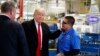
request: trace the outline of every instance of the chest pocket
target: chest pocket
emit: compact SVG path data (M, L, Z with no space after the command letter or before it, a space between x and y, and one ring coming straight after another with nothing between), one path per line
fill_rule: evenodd
M71 41L70 43L71 39L70 35L66 35L62 37L59 39L60 44L64 47L66 48L70 48Z

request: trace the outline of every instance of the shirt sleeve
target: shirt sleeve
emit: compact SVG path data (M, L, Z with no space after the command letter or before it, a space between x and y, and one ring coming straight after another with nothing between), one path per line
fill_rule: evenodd
M74 49L80 49L80 37L77 35L73 35L72 39L71 40L71 47Z

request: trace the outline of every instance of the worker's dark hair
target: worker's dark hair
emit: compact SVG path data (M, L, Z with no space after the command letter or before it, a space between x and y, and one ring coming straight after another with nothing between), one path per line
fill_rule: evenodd
M73 16L65 16L65 19L67 19L69 24L71 24L73 26L75 22L75 20Z

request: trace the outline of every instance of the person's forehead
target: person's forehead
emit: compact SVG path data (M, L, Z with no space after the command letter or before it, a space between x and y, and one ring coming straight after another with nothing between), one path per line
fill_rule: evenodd
M68 20L64 18L63 21L67 22Z

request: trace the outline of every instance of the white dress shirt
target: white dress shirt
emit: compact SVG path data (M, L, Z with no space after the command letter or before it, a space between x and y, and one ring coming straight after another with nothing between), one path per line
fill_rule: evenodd
M42 32L42 28L40 23L40 27L41 35L41 50L42 48L42 38L43 40L42 35L43 37ZM35 21L35 23L37 31L38 31L38 25L39 23Z

